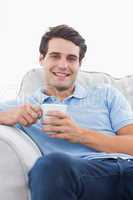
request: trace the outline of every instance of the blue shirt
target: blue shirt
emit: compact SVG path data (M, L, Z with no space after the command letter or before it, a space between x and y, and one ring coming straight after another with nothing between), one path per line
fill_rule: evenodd
M99 86L95 85L85 88L77 82L74 93L70 96L61 101L54 96L49 96L45 94L42 88L40 88L31 96L27 97L26 101L37 105L41 105L47 103L52 103L67 104L67 112L70 117L81 127L93 130L103 134L115 135L119 129L125 126L133 123L133 113L131 107L125 98L117 89L105 84ZM28 134L36 143L39 147L42 153L46 154L54 152L60 152L75 156L81 157L87 159L111 157L133 158L132 156L126 154L101 152L87 146L79 144L71 143L68 141L61 139L50 138L47 134L41 131L42 126L40 118L37 123L28 127L22 126L20 124L16 124L16 127L19 128ZM16 99L18 100L6 102L0 105L0 110L3 111L8 109L12 107L18 106L23 103L21 99Z

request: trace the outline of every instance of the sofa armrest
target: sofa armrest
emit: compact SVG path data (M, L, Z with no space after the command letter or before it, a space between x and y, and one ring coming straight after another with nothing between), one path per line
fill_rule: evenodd
M27 174L29 170L33 165L37 158L41 156L41 153L35 143L24 133L20 130L14 127L8 126L0 125L0 198L4 200L30 200L30 194L29 190L27 186L28 179Z

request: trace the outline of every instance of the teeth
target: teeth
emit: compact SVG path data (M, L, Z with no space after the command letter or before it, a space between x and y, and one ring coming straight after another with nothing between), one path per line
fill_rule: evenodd
M56 76L65 77L67 76L67 74L61 73L55 73Z

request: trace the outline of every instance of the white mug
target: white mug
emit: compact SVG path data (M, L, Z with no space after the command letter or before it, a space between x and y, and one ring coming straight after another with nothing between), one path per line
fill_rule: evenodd
M48 110L49 111L59 111L65 113L67 112L67 105L63 104L42 104L41 107L43 111L43 117L42 115L44 121L47 117Z
M41 107L43 111L43 113L42 120L45 121L45 119L49 118L48 114L47 116L48 111L59 111L65 113L67 112L67 105L61 104L42 104ZM47 132L47 134L51 134L54 132Z

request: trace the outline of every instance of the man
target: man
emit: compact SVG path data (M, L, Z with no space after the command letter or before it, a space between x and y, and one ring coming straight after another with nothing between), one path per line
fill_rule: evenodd
M127 200L133 199L133 191L132 187L133 181L133 114L131 108L126 100L120 92L110 86L105 85L97 86L90 86L89 89L86 89L76 81L77 75L83 58L87 49L85 41L79 33L72 28L66 25L61 25L53 27L43 35L40 46L40 63L44 69L45 82L44 87L37 90L32 96L26 100L30 103L23 104L22 100L11 102L1 107L0 118L0 123L7 125L14 125L24 131L34 139L44 155L38 159L29 173L29 186L31 190L31 194L32 200L97 200L100 198L103 200ZM61 112L53 111L49 112L49 118L42 122L40 118L42 115L42 110L40 104L53 103L66 104L68 108L67 115ZM52 134L47 133L52 132Z

